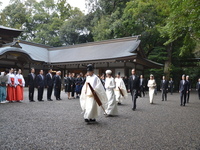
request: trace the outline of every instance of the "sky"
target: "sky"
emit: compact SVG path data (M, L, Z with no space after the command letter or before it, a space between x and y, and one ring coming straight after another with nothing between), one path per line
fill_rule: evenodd
M72 7L76 7L80 8L80 10L84 12L85 8L85 0L67 0L67 1ZM2 1L2 6L1 4L0 9L2 9L8 5L10 0L0 0L1 3ZM39 1L41 0L36 0Z

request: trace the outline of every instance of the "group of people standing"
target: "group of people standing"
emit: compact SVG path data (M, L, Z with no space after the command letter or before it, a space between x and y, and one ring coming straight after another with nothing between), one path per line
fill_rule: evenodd
M3 72L2 73L0 77L0 103L4 103L16 101L17 102L21 102L23 99L23 88L25 85L25 81L23 77L21 69L18 70L18 71L11 68L9 71L7 70Z

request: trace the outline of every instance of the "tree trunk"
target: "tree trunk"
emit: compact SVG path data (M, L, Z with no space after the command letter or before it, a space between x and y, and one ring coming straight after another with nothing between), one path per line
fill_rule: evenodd
M172 43L170 43L167 47L167 60L165 61L164 68L164 73L166 77L167 80L169 80L170 76L171 69L172 55L172 46L173 48Z

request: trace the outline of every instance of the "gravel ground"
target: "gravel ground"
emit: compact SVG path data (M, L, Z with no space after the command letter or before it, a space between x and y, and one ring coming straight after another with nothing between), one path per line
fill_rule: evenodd
M131 106L131 97L124 101L122 105L118 107L119 111L119 117L104 117L102 114L97 120L98 124L86 125L83 119L83 114L81 114L80 104L78 99L68 100L66 94L62 92L62 101L56 101L55 97L53 102L46 101L46 90L44 93L44 102L40 102L30 103L27 98L28 93L26 88L25 90L25 100L21 103L14 103L0 104L0 150L65 150L69 149L76 150L82 150L86 149L95 150L159 150L200 150L200 102L197 98L197 93L191 93L190 103L183 107L180 106L179 101L179 94L169 95L168 93L168 101L162 102L160 92L155 98L153 105L149 104L148 96L137 99L137 111L132 111ZM37 95L35 91L35 100Z

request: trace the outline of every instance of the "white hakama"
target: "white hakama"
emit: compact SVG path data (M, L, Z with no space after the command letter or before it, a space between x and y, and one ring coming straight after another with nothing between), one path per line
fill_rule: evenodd
M107 77L105 81L106 94L108 99L107 107L106 112L108 115L118 115L117 103L115 98L114 89L116 86L115 87L115 82L113 77L109 78Z
M122 103L122 99L124 99L128 97L128 95L126 87L124 83L124 82L121 77L119 78L115 78L116 88L114 90L117 103ZM119 88L120 88L124 96L122 97L121 93L120 92Z
M147 85L149 88L149 96L150 102L152 105L154 97L154 93L156 85L156 83L154 79L153 80L149 80Z
M103 105L107 102L107 98L106 95L105 90L99 78L94 74L91 76L87 76L86 81L82 89L80 99L80 104L84 114L84 119L96 119L100 114L100 110L102 109L98 105L94 98L92 93L87 83L91 83L90 84L93 88L100 99Z

